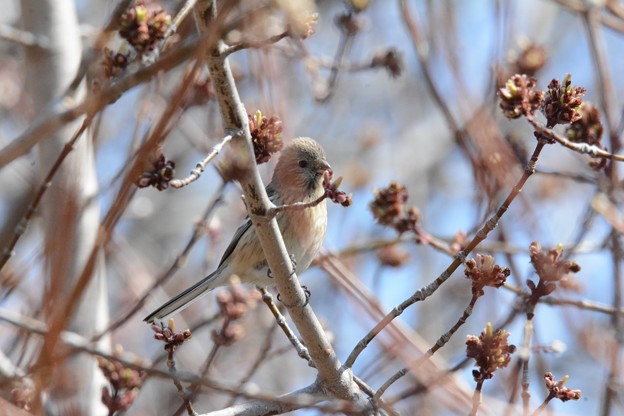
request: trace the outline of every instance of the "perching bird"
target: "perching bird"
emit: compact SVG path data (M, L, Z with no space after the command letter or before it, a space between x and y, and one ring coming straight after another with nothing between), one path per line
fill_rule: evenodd
M167 302L146 317L143 321L150 322L163 318L186 306L203 294L217 287L227 285L232 275L238 276L241 282L265 287L274 285L264 254L251 221L248 217L236 231L216 270L206 277ZM296 138L288 146L283 149L274 171L271 182L266 188L269 198L276 206L292 204L298 202L313 202L324 194L323 180L325 171L332 169L325 159L325 152L319 143L310 138ZM296 264L297 273L306 270L321 247L325 235L327 220L326 202L324 200L318 204L304 209L288 209L277 212L276 219L287 249Z

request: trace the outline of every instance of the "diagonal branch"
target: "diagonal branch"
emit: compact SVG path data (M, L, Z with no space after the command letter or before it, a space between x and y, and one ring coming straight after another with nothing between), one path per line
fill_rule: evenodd
M466 256L476 248L488 235L494 229L513 201L518 196L529 177L534 173L536 164L540 154L546 143L544 139L539 139L535 148L533 154L526 167L523 175L518 181L497 211L483 226L476 234L464 250L459 252L454 258L453 262L432 282L424 288L417 291L410 297L397 306L389 313L363 338L358 343L345 362L345 366L351 368L358 357L373 339L395 319L403 313L405 309L417 302L423 301L430 296L445 282L449 279L452 274L464 261Z
M228 61L222 54L226 47L221 40L216 46L210 49L207 55L208 68L217 98L226 134L233 134L232 145L236 146L250 168L245 176L240 180L251 219L264 252L269 267L272 271L279 291L288 310L306 345L319 373L319 380L324 390L339 398L350 400L364 408L369 404L354 383L351 372L344 369L310 306L306 304L304 291L299 284L275 218L269 220L253 213L266 213L271 206L254 160L253 148L246 109L240 99ZM195 17L201 31L206 31L213 25L216 14L216 1L203 0L197 3L195 10Z

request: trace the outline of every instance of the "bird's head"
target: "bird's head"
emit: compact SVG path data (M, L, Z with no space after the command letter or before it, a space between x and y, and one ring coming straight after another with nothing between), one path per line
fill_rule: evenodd
M299 137L295 139L287 146L282 151L273 175L272 183L276 190L288 192L288 199L292 198L293 202L297 202L297 198L301 200L313 198L318 198L323 193L323 177L325 171L332 170L329 164L326 160L326 156L324 150L319 143L310 138Z

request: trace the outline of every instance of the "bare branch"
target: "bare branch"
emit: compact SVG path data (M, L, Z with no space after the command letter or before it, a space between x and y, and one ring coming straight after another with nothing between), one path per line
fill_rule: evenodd
M526 167L523 175L518 181L503 203L496 212L483 226L476 234L466 248L455 256L454 260L438 278L424 288L416 292L409 298L396 307L389 313L363 338L358 343L345 362L345 366L352 367L357 358L368 345L392 320L401 315L406 308L417 302L424 300L437 290L465 260L466 256L478 246L496 226L507 210L513 201L519 194L527 180L534 172L536 163L542 150L546 143L539 139L532 156Z
M287 210L301 210L316 206L328 197L326 193L320 197L315 200L306 203L304 202L300 202L284 205L278 206L274 206L268 209L266 216L268 220L272 219L280 212Z
M361 396L352 380L351 372L344 370L315 315L310 307L305 301L305 295L292 268L291 262L275 219L266 222L265 218L256 216L253 212L268 212L270 203L255 163L251 136L248 123L247 111L241 101L226 57L222 55L225 49L224 43L220 40L216 46L208 52L208 66L223 120L225 131L235 136L232 140L244 153L245 159L249 161L249 173L240 180L252 222L264 252L269 267L274 275L278 289L291 316L302 336L319 373L319 379L325 389L339 398L349 399L363 406L367 406L367 401ZM215 2L206 0L198 2L195 8L195 17L201 30L205 32L213 23L217 12ZM242 134L235 133L242 129Z
M14 139L0 151L0 170L17 158L23 156L35 145L70 122L85 114L93 115L100 111L111 102L119 98L123 93L153 77L157 72L170 70L183 62L196 52L199 44L199 39L195 38L172 50L161 59L153 64L126 75L106 86L97 94L88 95L83 101L77 102L70 96L63 97L59 100L41 117L32 123L26 131Z
M590 145L586 143L575 143L570 141L556 133L554 130L548 128L544 125L536 120L532 117L527 117L527 120L532 124L535 129L535 131L545 136L545 137L558 143L569 149L582 154L588 154L589 156L619 161L624 161L624 155L610 153L594 145Z
M91 122L91 118L87 118L83 122L79 129L75 133L68 143L64 147L61 153L53 164L24 215L16 227L13 237L7 246L4 247L0 264L0 272L8 261L14 254L14 249L17 243L26 230L28 225L46 192L50 187L53 179L63 162L74 148L75 144L82 135Z
M233 53L246 49L259 49L273 44L278 42L283 39L289 36L289 31L284 32L273 36L267 39L259 41L244 41L235 45L230 46L225 49L222 54L223 57L226 57Z
M189 176L185 178L172 180L168 183L172 187L178 189L188 185L198 179L204 171L206 167L221 151L224 146L232 139L233 135L226 135L221 141L221 142L214 146L211 151L202 161L198 162L195 168L191 172Z

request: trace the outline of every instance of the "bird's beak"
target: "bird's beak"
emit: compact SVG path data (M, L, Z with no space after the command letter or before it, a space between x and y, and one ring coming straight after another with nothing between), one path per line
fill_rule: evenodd
M329 163L326 161L324 160L320 162L318 166L318 171L320 172L331 171L331 167Z

